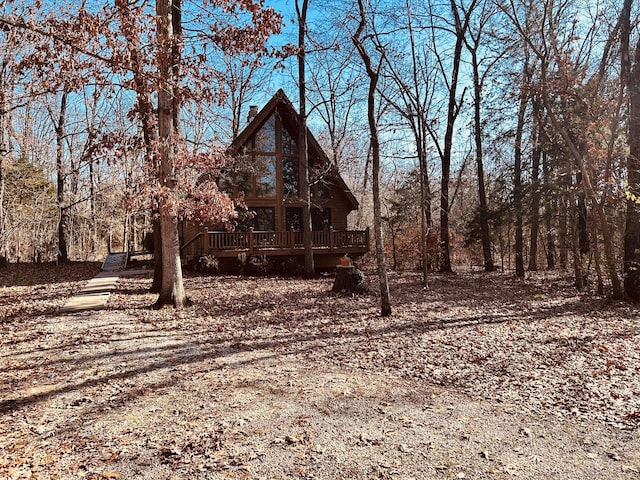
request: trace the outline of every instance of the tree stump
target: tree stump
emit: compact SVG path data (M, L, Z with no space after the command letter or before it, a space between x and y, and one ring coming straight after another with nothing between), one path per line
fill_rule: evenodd
M335 278L332 290L334 292L363 293L366 291L365 278L363 273L352 265L347 266L337 265L336 270Z

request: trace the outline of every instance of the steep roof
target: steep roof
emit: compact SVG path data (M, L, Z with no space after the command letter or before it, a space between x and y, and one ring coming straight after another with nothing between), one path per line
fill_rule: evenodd
M299 125L299 116L292 103L281 88L276 93L252 119L233 141L229 147L231 153L238 153L244 144L250 139L252 135L258 131L272 114L277 111L285 124L292 125L297 129ZM346 184L344 180L335 168L331 175L336 187L343 191L350 204L352 210L358 209L359 204L355 197ZM328 157L309 129L307 128L308 145L309 151L319 158L323 163L328 165L330 161Z

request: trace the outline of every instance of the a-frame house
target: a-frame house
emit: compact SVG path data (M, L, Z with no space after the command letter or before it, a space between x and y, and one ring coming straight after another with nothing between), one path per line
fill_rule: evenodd
M261 110L251 106L248 123L229 147L229 152L237 159L236 166L219 185L235 197L244 194L244 202L250 214L245 221L239 220L234 231L227 231L211 225L183 224L181 230L182 255L187 262L206 256L215 258L229 270L236 264L256 259L275 262L302 262L304 252L301 228L303 202L300 196L300 183L299 152L297 146L299 116L283 91L279 90ZM312 220L314 261L317 268L328 268L336 265L340 257L346 255L356 258L367 252L369 247L369 230L347 230L349 212L357 210L358 202L310 131L308 131L308 154L311 176L311 214Z

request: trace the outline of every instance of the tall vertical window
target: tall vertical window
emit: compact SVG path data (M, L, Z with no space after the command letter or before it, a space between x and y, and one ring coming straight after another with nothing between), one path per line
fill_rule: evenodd
M276 172L275 157L272 155L256 155L255 160L256 183L255 188L256 188L255 193L257 197L268 197L275 196L276 192Z
M290 230L301 231L302 221L302 207L287 207L285 210L286 230Z
M254 151L259 152L275 152L276 149L275 118L272 114L265 123L255 135L255 144Z
M298 151L297 144L293 137L283 124L281 131L281 137L282 149L284 154L293 154L297 155Z
M298 156L284 156L282 164L283 168L283 188L285 197L299 197L299 181Z

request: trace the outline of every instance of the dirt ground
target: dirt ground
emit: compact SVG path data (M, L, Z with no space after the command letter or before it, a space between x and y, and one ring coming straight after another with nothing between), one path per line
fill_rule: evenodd
M302 279L186 276L186 286L194 306L183 311L149 309L155 297L147 293L149 278L122 279L106 310L63 315L58 312L65 299L96 273L96 264L80 264L62 271L52 266L46 274L26 269L0 273L0 479L461 479L640 479L640 324L636 307L577 294L567 279L542 273L522 282L502 274L465 273L432 276L430 289L422 289L413 273L392 275L393 317L379 317L379 300L373 292L353 297L331 293L332 278Z

